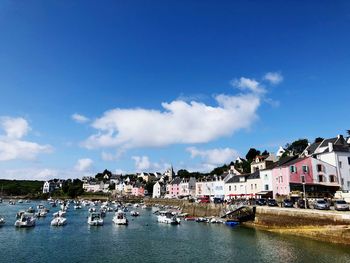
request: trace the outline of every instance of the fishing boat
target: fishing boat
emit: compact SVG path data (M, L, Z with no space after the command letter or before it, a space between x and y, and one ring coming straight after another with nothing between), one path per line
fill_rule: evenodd
M34 227L35 225L36 220L35 217L29 215L25 213L21 215L20 219L16 220L15 225L17 227L23 228L26 227Z
M51 222L51 226L62 226L66 224L67 223L67 219L62 216L56 216L58 217L54 217Z
M88 219L87 223L92 226L102 226L104 222L104 221L100 213L90 213Z
M172 224L175 225L180 224L181 220L171 213L172 212L166 211L160 211L158 216L157 217L157 221L160 223Z
M128 219L126 218L126 214L122 211L117 211L114 216L112 220L115 224L120 225L128 225Z
M135 211L131 211L130 214L131 216L135 217L139 216L139 212Z

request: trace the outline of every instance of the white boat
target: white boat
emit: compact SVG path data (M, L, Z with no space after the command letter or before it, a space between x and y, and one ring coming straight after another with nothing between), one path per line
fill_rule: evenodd
M54 218L53 219L51 222L51 226L62 226L66 224L67 220L67 219L61 216L58 216Z
M0 226L4 225L5 224L5 220L1 215L0 217Z
M83 208L80 206L82 205L75 205L74 208L75 210Z
M139 207L139 203L138 205L137 203L133 205L134 208L138 208Z
M18 227L34 227L35 225L36 220L35 217L28 215L25 213L21 215L20 219L19 219L15 222L15 226Z
M112 220L115 224L120 225L128 225L128 219L126 218L126 214L122 211L117 211L114 216Z
M39 209L36 215L38 217L46 217L47 213L48 213L46 209Z
M177 225L175 224L180 224L181 220L172 214L171 212L167 211L160 211L158 216L157 221L160 223L172 224Z
M139 212L135 211L131 211L130 214L131 216L135 217L139 216Z
M90 213L95 212L96 212L96 208L94 207L89 208L88 210Z
M59 210L58 212L53 213L53 216L56 217L64 217L66 215L66 211Z
M89 214L89 215L87 223L92 226L102 226L104 222L103 218L102 218L100 213L93 213Z

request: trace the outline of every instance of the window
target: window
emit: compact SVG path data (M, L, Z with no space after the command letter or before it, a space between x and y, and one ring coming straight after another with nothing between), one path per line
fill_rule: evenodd
M322 172L323 171L322 166L321 164L317 164L317 172Z
M343 162L339 161L339 168L342 168L342 163Z
M234 187L235 192L237 189L236 184Z
M304 183L305 183L305 176L303 175L301 175L301 182Z
M255 184L255 190L257 190L257 184Z
M251 184L251 190L253 190L253 184Z
M319 181L319 182L323 182L324 180L323 175L318 175Z
M292 173L296 173L297 170L295 166L293 165L291 166L290 167L290 172Z
M231 191L231 186L229 186L229 191Z
M269 185L265 185L265 191L268 191L269 189Z
M350 157L348 157L348 163L350 166Z
M330 175L329 178L329 182L333 183L336 182L335 176L334 175Z
M302 168L302 169L304 173L308 173L308 166L307 165L303 165Z

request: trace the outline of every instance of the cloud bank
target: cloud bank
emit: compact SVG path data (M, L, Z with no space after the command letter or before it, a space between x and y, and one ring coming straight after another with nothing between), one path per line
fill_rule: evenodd
M22 139L31 129L27 121L23 118L0 117L0 128L3 130L4 134L0 135L0 161L6 161L18 159L31 160L35 159L38 154L44 153L48 153L52 152L53 148L49 145L41 145L34 142L26 141Z

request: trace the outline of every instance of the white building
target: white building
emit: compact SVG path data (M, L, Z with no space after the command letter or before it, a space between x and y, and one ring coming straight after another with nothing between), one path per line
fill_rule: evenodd
M159 182L156 182L153 186L153 191L152 198L160 198L161 196L161 186Z
M273 181L272 183L273 178L272 173L272 169L263 169L265 170L260 170L260 177L262 186L262 190L265 191L273 191Z
M247 188L246 181L247 175L236 175L234 176L233 176L225 183L224 188L225 200L234 199L232 198L241 197L245 197L247 193Z
M179 186L179 196L195 196L196 192L196 179L193 177L192 177L189 179L183 178Z
M338 175L340 179L340 183L342 190L350 190L350 146L347 142L342 135L338 135L337 137L329 139L325 139L319 143L314 143L310 145L304 150L303 155L306 156L313 156L318 159L323 161L336 167Z

